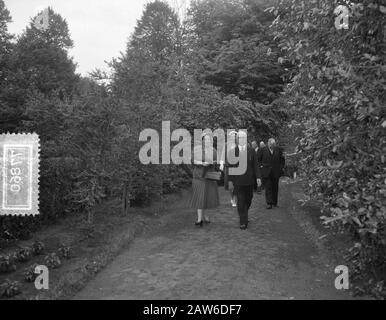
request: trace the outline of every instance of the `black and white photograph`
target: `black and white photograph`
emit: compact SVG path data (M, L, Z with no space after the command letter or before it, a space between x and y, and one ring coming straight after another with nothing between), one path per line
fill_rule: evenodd
M0 305L20 300L124 300L133 318L238 317L256 314L259 300L385 300L386 291L386 0L0 0Z

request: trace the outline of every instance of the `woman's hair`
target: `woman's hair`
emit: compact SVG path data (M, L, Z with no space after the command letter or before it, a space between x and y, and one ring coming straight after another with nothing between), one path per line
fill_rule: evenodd
M207 132L203 132L200 137L200 139L195 141L193 151L193 158L197 160L211 162L217 158L216 150L213 146L214 142L212 136L212 134ZM206 136L210 139L211 143L209 146L205 141Z

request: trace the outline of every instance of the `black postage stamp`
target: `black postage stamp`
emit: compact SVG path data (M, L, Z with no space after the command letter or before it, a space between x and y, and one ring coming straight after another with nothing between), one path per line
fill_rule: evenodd
M40 149L39 138L37 134L0 134L0 215L9 215L18 216L35 215L39 214L39 161Z

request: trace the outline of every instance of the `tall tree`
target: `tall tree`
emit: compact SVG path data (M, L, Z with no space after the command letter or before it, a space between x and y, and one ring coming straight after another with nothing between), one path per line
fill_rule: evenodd
M8 124L16 117L16 115L12 107L9 106L8 95L8 87L9 79L11 75L10 61L12 49L12 45L11 41L13 37L8 31L8 25L11 21L10 13L7 9L3 0L0 0L0 132L3 131L13 130L12 125Z
M49 7L48 12L49 17L48 24L48 28L38 28L35 24L35 20L42 12L32 19L29 25L24 32L18 39L15 49L15 62L18 72L22 73L23 78L18 80L22 87L28 89L33 88L45 94L49 94L55 91L59 91L63 94L70 95L75 87L79 76L75 73L76 65L68 54L68 50L73 46L73 42L70 37L67 22L59 14L55 13L53 9Z
M177 39L177 35L179 27L179 19L177 15L169 5L161 1L158 0L147 4L142 17L139 21L132 36L132 38L128 45L128 50L133 49L139 51L147 57L158 61L162 61L168 58L171 54L175 52Z
M273 14L264 11L266 6L264 1L242 0L225 1L207 0L193 1L189 14L188 20L190 36L195 44L195 48L192 53L191 58L198 77L201 81L220 87L224 93L235 94L241 98L261 103L271 103L282 90L284 83L284 78L287 72L286 66L281 65L278 60L280 51L275 41L269 27L273 19Z
M28 112L25 107L30 95L35 93L45 95L58 94L62 99L66 96L71 96L77 85L79 77L75 72L76 66L72 59L68 54L68 49L72 47L73 43L69 35L67 23L60 15L55 13L52 8L48 8L49 21L46 29L38 28L35 24L35 20L42 12L32 19L26 29L11 48L12 52L6 60L8 68L6 81L3 82L0 99L8 107L7 126L8 130L23 130L23 121L35 121L27 116Z
M179 28L179 20L177 15L168 4L158 0L147 4L141 18L138 22L134 32L130 40L127 45L126 53L119 59L113 62L114 74L113 81L115 89L125 94L126 97L136 99L137 101L145 97L149 97L149 92L152 91L154 97L159 95L160 85L166 81L169 76L169 66L173 64L178 50Z
M165 101L168 97L165 93L172 79L176 77L179 64L179 54L180 24L178 16L166 2L157 0L147 4L141 17L127 45L126 53L112 62L113 72L111 87L113 96L121 101L120 107L126 108L126 124L130 129L130 133L124 134L126 138L121 141L127 141L129 137L138 137L141 130L145 128L159 128L162 120L171 120L172 117L169 106ZM129 170L125 170L124 180L125 200L130 193L134 199L148 199L149 195L162 193L163 184L162 173L166 167L162 166L143 166L136 157ZM131 142L131 152L138 152L139 145L138 140L136 144Z
M1 62L0 69L0 76L2 80L5 78L4 70L7 66L6 65L6 55L10 54L11 46L10 40L12 39L12 35L9 34L8 29L8 24L12 21L9 10L7 9L3 0L0 0L0 64Z

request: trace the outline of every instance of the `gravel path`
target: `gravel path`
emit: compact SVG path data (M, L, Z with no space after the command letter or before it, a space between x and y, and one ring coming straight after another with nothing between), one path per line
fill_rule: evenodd
M334 267L322 259L323 255L310 240L291 214L295 198L288 185L282 183L278 208L266 211L264 203L264 196L255 194L249 216L250 222L249 228L245 231L240 230L237 211L230 206L227 192L220 187L221 207L210 212L212 223L201 228L194 226L195 214L189 209L173 209L154 220L147 230L101 272L80 292L73 298L81 299L233 299L352 299L348 293L336 290L334 286Z

